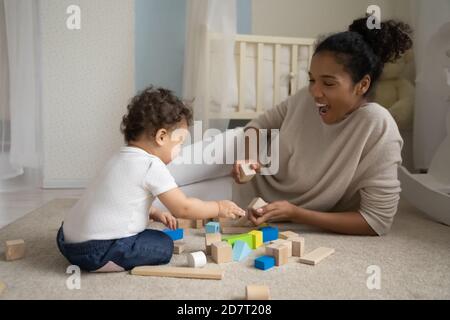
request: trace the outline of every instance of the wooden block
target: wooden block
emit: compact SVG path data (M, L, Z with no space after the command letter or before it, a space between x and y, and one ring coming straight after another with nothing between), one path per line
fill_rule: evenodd
M241 241L246 242L249 247L251 248L253 240L252 235L246 233L244 234L243 234L228 236L223 237L223 240L228 242L229 244L233 246L236 241Z
M279 233L279 238L282 239L295 238L299 237L300 236L296 233L291 231L284 231Z
M195 228L198 229L204 228L203 227L203 220L196 220L195 223Z
M205 234L205 243L206 253L207 255L211 255L211 245L216 242L221 242L222 240L222 235L219 233L209 233Z
M269 203L265 202L262 198L257 197L256 199L255 197L247 207L248 209L252 209L256 210L268 204Z
M6 250L5 252L6 260L9 261L17 260L23 258L25 254L25 244L24 240L20 239L18 240L12 240L6 241Z
M1 281L0 282L0 297L2 294L6 289L6 284Z
M277 239L277 240L272 241L271 244L284 244L284 245L288 246L289 251L288 253L288 257L292 257L292 242L288 240L281 239Z
M300 258L300 262L306 264L312 265L316 265L324 259L335 252L335 250L331 248L321 247L318 248Z
M292 256L298 257L302 257L304 255L305 245L305 239L302 237L298 237L294 238L289 238L288 241L289 239L292 243Z
M205 266L207 263L207 259L205 254L203 251L199 251L197 252L192 252L188 254L187 259L187 263L189 267L197 268L201 268Z
M224 263L232 262L232 249L231 245L226 242L216 242L211 245L212 257L213 261L214 261L219 264Z
M247 233L252 231L255 230L255 227L227 227L225 226L221 228L222 235L223 234L238 234Z
M270 300L270 295L269 288L268 286L260 285L248 285L246 288L246 300Z
M263 232L263 242L265 243L276 240L278 239L279 232L278 229L279 228L267 226L265 227L261 227L260 230L261 231Z
M256 230L254 230L248 233L248 234L252 235L253 242L252 243L252 249L256 249L260 247L262 244L263 239L263 235L262 231Z
M285 264L288 262L289 254L290 251L288 246L285 244L278 244L273 250L275 260L275 264L276 266L280 266Z
M182 254L180 253L184 252L185 247L185 243L183 242L175 242L174 245L174 254Z
M178 267L152 266L143 266L139 267L136 267L130 271L132 275L147 276L167 277L184 278L202 279L221 280L224 274L224 271L220 269L206 269L204 268L200 269L196 268Z
M231 218L218 218L218 223L219 221L220 226L233 226L235 224L236 220Z
M262 270L267 270L273 268L275 264L275 258L272 256L262 256L255 259L254 264L255 268Z
M220 226L219 222L207 222L209 223L205 224L205 232L208 233L219 233L220 231Z
M184 219L178 218L177 221L177 228L185 229L194 228L195 226L195 222L194 220Z
M239 165L239 169L240 173L239 180L242 182L247 182L251 180L256 174L256 172L255 170L251 168L251 164L249 163L242 163Z
M279 244L269 244L265 246L265 255L274 257L274 249L278 247Z

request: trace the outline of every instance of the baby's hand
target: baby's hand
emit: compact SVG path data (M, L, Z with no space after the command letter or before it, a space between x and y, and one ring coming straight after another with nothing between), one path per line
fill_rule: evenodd
M236 219L234 218L245 216L246 212L235 204L234 202L227 200L223 200L221 201L217 201L219 206L219 217L226 218L231 218Z
M177 221L175 217L169 212L159 212L159 211L151 214L152 219L154 220L162 223L170 229L173 230L175 230L177 226Z

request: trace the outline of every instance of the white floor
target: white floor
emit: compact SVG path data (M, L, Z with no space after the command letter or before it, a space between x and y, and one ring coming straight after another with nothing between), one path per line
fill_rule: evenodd
M11 192L0 192L0 229L22 217L28 213L42 206L46 203L56 198L79 198L84 190L80 189L57 189L53 190L35 189L24 190Z

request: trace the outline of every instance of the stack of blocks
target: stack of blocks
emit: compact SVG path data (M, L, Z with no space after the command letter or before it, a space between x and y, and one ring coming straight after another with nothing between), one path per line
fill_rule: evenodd
M222 241L222 237L220 233L209 233L205 234L205 241L206 253L207 255L211 255L211 246L213 243L220 242Z

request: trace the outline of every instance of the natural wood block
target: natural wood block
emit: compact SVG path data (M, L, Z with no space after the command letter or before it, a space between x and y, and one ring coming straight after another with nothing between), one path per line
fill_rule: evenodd
M270 293L269 288L268 286L260 285L248 285L246 288L246 299L249 300L270 300Z
M18 240L12 240L6 241L6 249L5 253L6 259L7 261L11 261L23 258L25 254L25 244L24 240L20 239Z
M211 255L211 245L216 242L221 242L222 240L222 235L219 233L209 233L205 234L205 243L206 253L207 255Z
M174 245L174 254L182 254L180 253L184 252L185 248L185 243L183 242L175 242Z
M221 263L225 263L232 262L232 249L231 245L226 242L216 242L211 245L212 257L213 261L214 261L219 264Z
M1 281L0 282L0 297L2 294L6 289L6 284Z
M284 265L284 264L288 263L289 253L290 252L289 247L285 244L278 244L273 250L273 255L275 258L275 265L278 266Z
M221 280L224 274L223 270L219 269L192 268L184 267L176 267L154 266L143 266L139 267L135 267L131 272L132 275L149 276L166 277L187 278L202 279Z
M335 250L331 248L321 247L318 248L300 258L300 262L306 264L312 265L316 265L324 259L335 252Z
M239 169L240 173L239 180L242 182L247 182L251 180L256 174L256 172L255 170L251 168L251 164L249 163L243 163L239 165Z
M195 226L195 222L194 220L184 219L178 218L177 221L177 228L185 229L194 228Z
M258 198L254 198L247 207L249 209L251 209L256 210L268 204L269 203L265 202L262 198L256 197Z
M288 241L289 239L292 243L292 256L298 257L302 257L304 255L305 245L305 239L302 237L298 237L294 238L289 238Z
M282 239L278 239L271 242L269 243L274 244L284 244L289 247L288 257L291 257L292 255L292 242L289 240Z
M203 220L196 220L195 223L195 228L198 229L204 228L203 227Z
M270 256L274 256L274 249L280 244L269 244L265 246L265 255Z
M287 239L292 238L296 238L300 236L296 233L291 231L284 231L279 233L279 238L282 239L286 240Z

